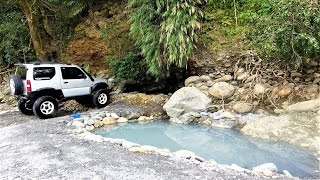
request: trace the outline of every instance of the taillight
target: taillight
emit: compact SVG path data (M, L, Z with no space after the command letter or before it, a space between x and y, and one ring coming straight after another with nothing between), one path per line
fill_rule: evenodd
M30 80L27 80L26 82L27 92L31 92L32 91L31 84Z

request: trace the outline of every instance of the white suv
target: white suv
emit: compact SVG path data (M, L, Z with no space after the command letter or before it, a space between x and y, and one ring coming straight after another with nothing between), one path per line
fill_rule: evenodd
M81 104L86 105L93 105L94 107L101 108L106 106L109 100L108 81L105 79L92 77L85 71L77 65L58 63L36 63L16 64L17 68L15 74L10 77L10 87L12 95L18 96L18 108L23 114L30 115L34 114L42 118L50 118L55 116L58 110L58 102L74 99Z

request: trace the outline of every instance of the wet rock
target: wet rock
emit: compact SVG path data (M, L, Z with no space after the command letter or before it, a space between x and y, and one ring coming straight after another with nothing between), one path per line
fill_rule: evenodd
M214 97L221 99L225 99L231 97L234 93L235 89L234 86L228 83L224 82L217 82L219 83L215 83L208 91L210 95L211 94Z
M266 91L266 89L264 85L260 83L257 83L254 87L254 94L260 95L258 94L264 94Z
M185 86L188 86L189 84L198 82L200 79L200 77L198 76L192 76L188 77L185 81Z
M215 82L228 82L232 80L232 76L230 75L226 75L222 77L215 80Z
M121 118L117 119L117 123L124 123L128 122L128 119L123 117L119 117Z
M252 111L253 109L253 105L249 103L242 102L238 102L233 105L233 110L238 113L241 114L248 113Z
M104 125L116 124L117 122L115 118L111 117L107 117L103 119L103 121Z
M166 112L167 112L168 116L174 120L175 119L180 119L183 123L187 124L194 120L195 118L193 112L198 113L205 111L210 103L211 103L211 99L204 94L199 90L197 88L191 87L185 87L180 89L173 94L169 100L163 107Z
M152 118L145 116L140 116L138 119L138 121L148 121L152 120Z
M320 109L320 99L315 99L317 100L313 100L301 102L294 104L291 105L286 108L286 110L293 112L305 112L316 111Z

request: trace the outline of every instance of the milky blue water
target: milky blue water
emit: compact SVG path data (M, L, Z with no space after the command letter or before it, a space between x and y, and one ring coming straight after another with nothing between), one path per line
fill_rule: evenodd
M242 167L250 169L255 166L272 162L278 167L280 173L284 170L288 170L292 175L300 177L308 177L319 178L319 163L316 157L312 155L309 151L303 149L284 142L280 142L249 138L235 130L227 129L213 128L197 124L189 125L171 124L166 121L154 121L146 124L130 123L124 126L107 127L96 129L95 133L105 137L116 138L120 138L143 145L151 145L160 148L167 148L172 151L183 150L189 150L194 152L198 155L208 160L213 159L220 164L236 164Z

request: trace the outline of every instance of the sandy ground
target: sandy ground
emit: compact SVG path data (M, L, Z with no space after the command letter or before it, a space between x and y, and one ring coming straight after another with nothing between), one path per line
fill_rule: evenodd
M99 177L106 179L172 179L263 179L257 176L239 172L233 170L218 167L213 170L208 171L195 164L174 160L167 157L157 155L132 153L119 146L114 145L104 142L100 143L84 140L70 134L66 125L70 119L68 116L63 116L46 120L41 120L34 116L26 116L15 111L0 114L0 179L91 179ZM106 107L110 109L119 107ZM279 179L287 179L283 177Z

